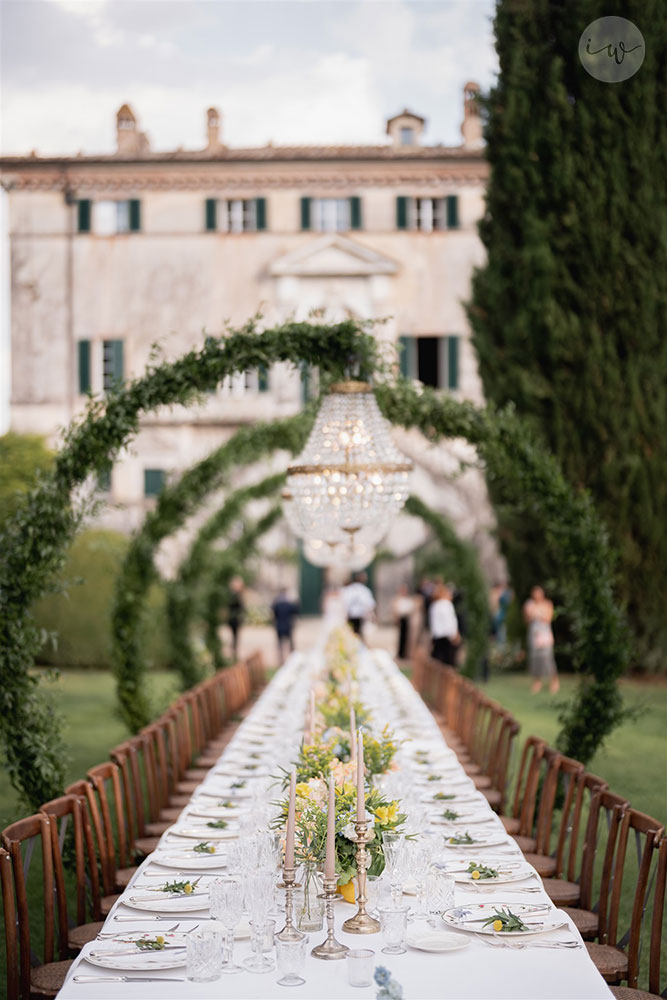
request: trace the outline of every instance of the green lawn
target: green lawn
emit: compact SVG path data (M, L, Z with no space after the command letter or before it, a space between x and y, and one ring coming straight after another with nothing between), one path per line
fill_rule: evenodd
M115 713L115 696L114 679L110 673L99 671L63 671L52 681L43 682L42 689L62 715L64 723L64 737L67 749L66 772L66 784L85 776L87 769L108 759L108 750L128 737L128 730ZM177 677L174 673L156 672L150 674L147 681L156 717L178 693ZM3 772L0 776L0 829L26 813Z
M612 791L627 797L634 807L667 823L667 684L659 682L624 681L621 686L627 706L636 710L636 718L628 720L611 734L606 744L588 765L588 769L606 780ZM535 696L530 693L530 681L525 675L501 674L494 676L484 688L485 692L512 712L521 725L518 741L519 747L527 735L535 734L552 743L558 732L558 703L573 696L577 681L573 676L561 677L561 692L554 697L544 690Z

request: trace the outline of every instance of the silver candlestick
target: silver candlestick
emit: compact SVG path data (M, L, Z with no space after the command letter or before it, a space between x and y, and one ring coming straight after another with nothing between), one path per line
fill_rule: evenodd
M348 933L359 934L379 933L381 924L366 912L366 889L367 869L370 858L365 848L366 843L374 836L368 829L369 820L354 821L357 847L356 855L357 869L357 882L358 888L357 899L358 909L356 914L344 922L342 929Z
M295 889L300 888L300 884L296 882L296 867L283 866L283 881L278 884L278 888L285 890L285 924L282 930L276 934L276 937L282 941L300 941L304 935L294 927L293 918L293 894Z
M324 942L312 949L311 953L313 957L324 960L335 960L345 958L349 948L337 941L334 934L334 902L336 898L337 876L329 877L323 877L324 892L317 897L325 900L327 928L327 936Z

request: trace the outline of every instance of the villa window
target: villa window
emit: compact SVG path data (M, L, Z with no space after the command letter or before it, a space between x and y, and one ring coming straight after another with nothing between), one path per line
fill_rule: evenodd
M451 335L447 336L400 336L400 347L399 360L401 373L408 378L417 380L430 387L437 389L457 390L459 386L459 336Z
M398 229L426 232L442 231L459 228L458 196L450 195L442 198L424 197L414 197L398 196L396 200L396 224Z
M266 198L242 199L224 199L208 198L205 202L205 230L231 233L254 232L267 229Z
M358 196L342 198L315 198L305 197L301 198L301 229L319 232L344 232L350 230L357 230L362 228L361 210L361 200Z

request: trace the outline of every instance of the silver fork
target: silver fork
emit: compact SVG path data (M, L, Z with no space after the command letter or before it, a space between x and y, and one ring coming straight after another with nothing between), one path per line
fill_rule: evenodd
M483 938L484 943L494 948L508 948L514 950L524 950L528 948L572 949L577 949L581 947L581 943L573 939L568 940L524 942L512 941L494 941Z

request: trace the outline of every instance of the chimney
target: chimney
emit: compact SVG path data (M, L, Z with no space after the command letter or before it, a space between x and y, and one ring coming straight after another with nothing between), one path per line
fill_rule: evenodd
M123 104L116 115L117 138L117 154L123 156L136 156L141 155L149 151L149 143L146 134L138 131L136 117L128 104Z
M464 118L461 128L463 139L463 148L470 149L481 149L483 145L482 124L478 99L480 92L480 86L474 82L467 82L464 87Z
M218 109L211 107L207 111L207 150L214 150L219 148L221 144L219 135L220 127L220 115Z

